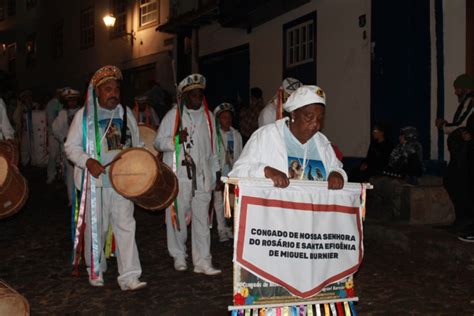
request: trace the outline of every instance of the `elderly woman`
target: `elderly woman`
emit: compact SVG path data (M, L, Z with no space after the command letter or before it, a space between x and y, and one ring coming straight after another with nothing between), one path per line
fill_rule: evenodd
M271 179L276 187L284 188L288 186L291 178L308 180L315 179L320 179L328 181L328 189L341 189L347 180L347 176L335 154L330 142L320 131L324 119L326 102L326 96L322 89L316 86L302 86L292 93L283 107L290 114L291 118L284 118L261 128L254 133L249 140L229 176L234 177L263 177ZM298 162L301 167L302 173L289 172L294 161Z

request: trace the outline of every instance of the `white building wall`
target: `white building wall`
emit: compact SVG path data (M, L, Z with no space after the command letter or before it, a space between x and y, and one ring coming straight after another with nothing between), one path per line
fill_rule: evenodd
M248 35L245 30L221 28L216 24L201 28L200 32L199 57L248 43L250 54L250 85L260 87L263 91L265 100L270 99L276 91L282 80L282 30L284 24L317 10L317 83L326 91L328 98L326 116L325 133L343 152L345 156L365 156L370 139L370 20L371 0L334 1L328 0L311 1L311 2L255 28ZM366 14L367 22L364 28L359 27L359 16ZM363 40L363 31L367 32Z

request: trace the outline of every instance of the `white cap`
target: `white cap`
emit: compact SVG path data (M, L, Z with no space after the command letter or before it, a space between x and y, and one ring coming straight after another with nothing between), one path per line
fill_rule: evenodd
M289 77L284 79L281 86L285 92L289 95L290 95L298 88L302 86L303 86L302 82L297 79Z
M80 92L76 90L67 87L65 88L64 88L61 94L61 97L65 99L76 98L78 98L80 96Z
M234 113L234 108L232 105L232 104L224 102L224 103L219 104L214 110L214 112L213 112L215 117L218 117L219 114L225 111L229 111L233 113Z
M324 107L326 104L326 96L323 90L317 86L302 86L291 94L284 105L284 110L288 112L292 112L297 109L310 104L322 104Z
M182 93L195 89L205 89L206 85L206 80L204 76L200 74L191 74L185 78L179 83L178 88L178 92Z

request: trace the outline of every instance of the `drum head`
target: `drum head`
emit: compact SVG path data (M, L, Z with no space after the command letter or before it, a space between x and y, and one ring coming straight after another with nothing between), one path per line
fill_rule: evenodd
M144 125L139 125L138 127L141 140L144 142L145 148L151 152L155 157L158 153L154 147L154 141L157 133L155 130L148 126Z
M0 155L0 186L3 186L6 180L8 173L9 165L7 159L2 155Z
M117 192L122 195L129 198L140 196L150 188L155 181L158 174L156 159L150 152L144 149L136 148L131 148L123 151L119 154L120 158L110 167L109 176L112 185Z

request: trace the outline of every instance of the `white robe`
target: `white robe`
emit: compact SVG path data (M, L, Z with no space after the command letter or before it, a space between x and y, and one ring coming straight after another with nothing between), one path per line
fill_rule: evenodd
M210 232L208 224L208 213L211 197L211 193L215 186L216 172L220 170L218 158L214 150L216 146L216 134L213 114L209 113L212 126L212 138L213 142L211 145L209 125L203 106L197 111L190 111L184 106L181 123L183 129L188 128L188 142L192 139L194 144L190 150L190 154L196 165L196 181L197 187L193 198L192 193L192 182L187 176L186 167L181 165L184 158L183 145L180 145L180 154L176 164L179 183L178 202L178 209L177 213L181 230L174 229L171 218L171 209L167 208L166 212L167 234L167 243L169 254L176 260L183 260L187 257L186 248L187 232L186 217L191 211L192 257L194 267L207 268L212 266L212 257L210 251ZM155 146L158 150L163 152L163 161L170 166L173 166L173 158L175 154L175 145L174 132L177 107L176 105L164 116L155 139ZM198 116L199 120L194 121Z
M56 176L57 172L57 165L58 159L60 155L60 145L56 138L54 137L52 127L53 129L53 123L56 118L63 107L57 97L53 97L48 103L46 107L46 111L48 128L48 156L47 177L47 181L49 182L53 181Z
M238 159L242 151L242 137L239 131L234 128L235 127L230 127L230 129L232 133L234 144L233 152L234 158L234 163ZM227 133L221 129L220 132L222 139L220 152L218 152L219 163L222 168L224 167L225 163L226 154L227 146ZM222 174L222 176L227 176L226 174Z
M214 208L215 212L218 231L220 235L225 233L224 231L231 228L227 228L226 222L224 214L223 191L214 191ZM233 150L233 154L234 162L237 161L242 151L242 138L240 133L234 128L230 127L232 133L234 144ZM226 153L227 145L227 133L221 129L220 132L222 136L221 150L219 153L219 159L222 169L225 164ZM228 175L223 173L223 177Z
M284 135L284 128L288 118L284 118L277 121L273 124L267 125L257 130L251 137L245 146L240 157L236 162L232 171L229 173L229 177L249 177L264 178L264 168L268 166L272 167L288 175L288 155ZM332 172L339 172L343 177L345 182L347 182L347 174L342 168L342 164L337 158L331 144L324 134L318 131L309 141L315 142L321 156L321 160L328 175Z
M0 141L4 139L6 140L13 139L14 137L14 130L11 124L7 115L6 106L2 98L0 98Z
M129 283L141 276L142 271L135 239L136 222L133 216L134 208L133 202L125 198L119 194L111 187L98 188L101 194L97 194L97 210L98 214L97 219L100 230L99 247L101 253L100 262L100 273L104 272L107 268L104 253L104 246L109 223L111 224L115 239L117 248L117 260L119 276L117 280L122 289L126 288ZM84 106L75 115L70 127L65 144L65 152L69 160L73 162L75 166L74 176L76 187L80 189L82 173L86 166L86 162L91 157L84 151L83 144L83 120ZM127 107L127 125L131 133L132 143L133 147L140 147L143 145L140 141L137 123L131 110ZM90 257L90 238L91 234L90 227L90 208L86 208L85 256L86 266L91 267ZM116 109L117 113L116 117L123 118L123 107L119 104ZM102 142L103 149L107 140L100 135ZM104 177L108 177L108 173L100 175L100 180ZM108 161L103 161L104 165ZM86 195L90 198L90 193ZM113 159L112 155L108 158Z
M68 158L70 160L74 163L75 167L74 176L74 181L77 189L81 190L82 171L86 168L86 162L90 157L83 149L83 136L82 132L84 107L82 107L75 115L68 132L65 147L65 151ZM133 147L143 147L143 143L141 143L139 136L138 126L131 109L127 108L127 113L128 127L131 133ZM123 110L121 105L119 103L116 117L123 117ZM105 148L106 139L101 137L103 140L102 147ZM108 174L102 174L99 178L108 177ZM102 161L105 164L109 161ZM113 160L113 157L109 158Z
M267 104L262 110L259 115L258 122L259 127L261 127L275 122L276 121L277 101L278 103L276 95L274 96Z
M66 184L68 196L69 203L72 204L72 197L74 190L74 166L67 158L64 152L64 142L67 136L69 128L69 122L71 115L73 115L79 110L68 110L63 109L59 113L55 120L53 121L52 126L52 133L60 145L60 152L62 153L64 178Z
M203 107L200 107L201 119L199 124L196 128L193 137L195 143L190 152L190 154L196 165L198 177L204 177L204 188L206 192L210 192L215 188L216 172L220 170L220 167L217 155L214 151L217 139L214 122L214 115L209 113L213 128L213 145L210 142L208 122ZM173 136L175 126L176 104L164 117L160 125L155 141L155 146L157 150L163 152L163 161L172 168L173 161L175 154L175 141ZM177 162L178 167L177 177L181 180L187 179L186 168L180 164L184 160L183 145L180 145L180 156ZM188 114L188 109L184 107L182 115L182 129L187 128L189 135L191 132L193 123ZM191 134L188 138L190 141Z

